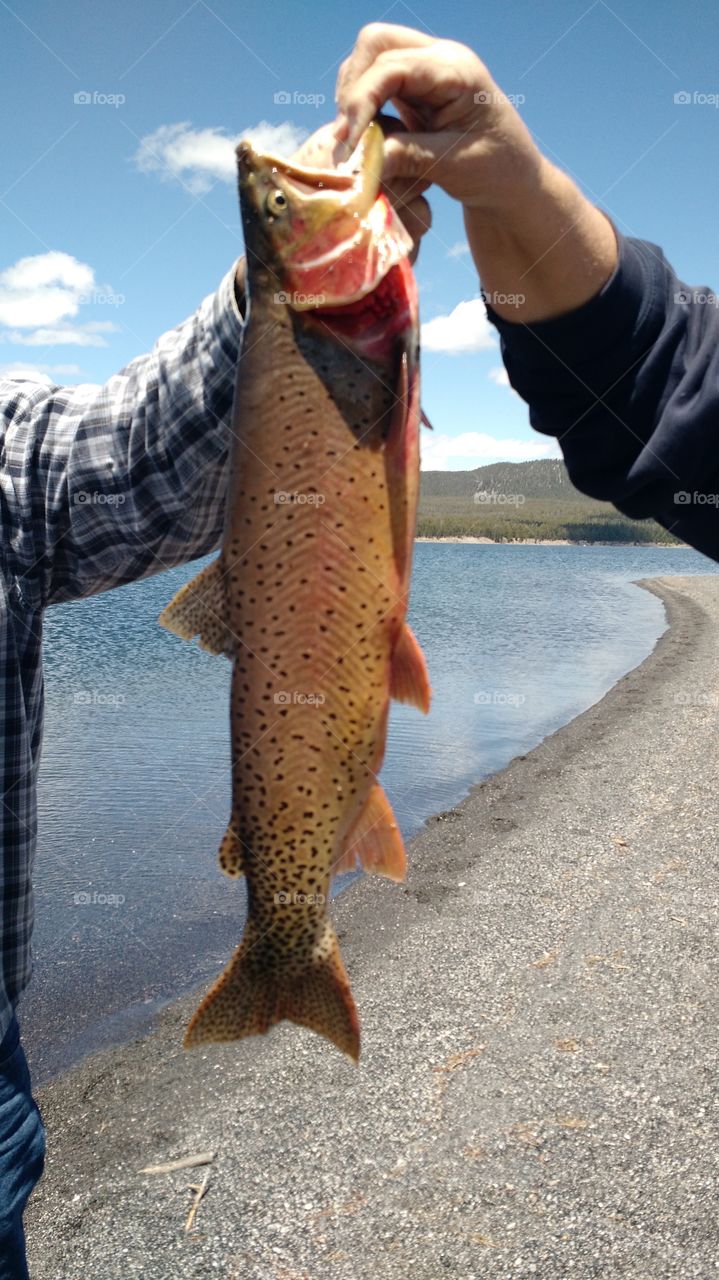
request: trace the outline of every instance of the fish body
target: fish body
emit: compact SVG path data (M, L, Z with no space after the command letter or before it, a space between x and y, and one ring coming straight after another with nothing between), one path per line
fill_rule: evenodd
M429 686L424 659L406 621L419 476L417 334L417 300L406 235L379 190L382 136L373 124L359 149L356 171L346 175L303 169L238 148L241 202L247 247L249 312L238 369L226 524L220 558L181 591L160 619L173 630L231 658L232 813L219 855L224 873L247 878L248 918L240 947L190 1023L185 1044L228 1040L264 1031L285 1017L319 1032L356 1060L360 1049L357 1013L327 908L332 875L359 866L402 880L406 854L394 817L377 778L384 753L391 696L429 708Z

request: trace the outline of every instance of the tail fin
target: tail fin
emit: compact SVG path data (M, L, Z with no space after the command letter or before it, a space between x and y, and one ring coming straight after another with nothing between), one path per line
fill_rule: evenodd
M252 921L248 921L243 939L228 966L204 999L190 1022L184 1041L185 1049L209 1042L225 1042L267 1032L272 1025L287 1019L323 1035L355 1061L359 1059L359 1022L349 983L340 954L338 940L328 919L317 958L309 958L306 968L298 973L267 968L266 959L256 947L260 935Z

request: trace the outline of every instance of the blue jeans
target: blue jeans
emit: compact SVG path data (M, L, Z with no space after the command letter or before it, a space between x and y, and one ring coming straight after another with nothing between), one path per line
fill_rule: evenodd
M0 1280L28 1280L22 1215L27 1201L43 1170L45 1146L44 1127L37 1106L32 1097L28 1066L20 1043L18 1022L14 1019L0 1045Z

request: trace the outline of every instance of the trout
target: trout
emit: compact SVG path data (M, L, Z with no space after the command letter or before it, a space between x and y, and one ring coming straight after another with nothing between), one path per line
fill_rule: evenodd
M380 189L384 136L372 122L350 161L334 170L305 167L238 145L237 156L247 264L248 314L238 363L226 521L220 556L180 591L159 618L171 631L231 660L232 805L218 860L228 877L246 876L248 915L240 946L194 1015L186 1034L185 1047L257 1035L285 1018L321 1034L356 1061L359 1055L359 1019L327 906L332 876L356 868L403 880L407 861L398 825L377 776L383 761L391 697L429 710L430 691L425 659L406 621L419 477L418 311L408 235Z

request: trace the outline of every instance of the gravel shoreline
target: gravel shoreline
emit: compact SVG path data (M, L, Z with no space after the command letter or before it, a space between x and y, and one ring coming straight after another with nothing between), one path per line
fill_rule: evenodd
M48 1129L48 1170L26 1214L32 1280L187 1280L217 1275L226 1280L502 1280L506 1277L645 1280L719 1277L713 1178L717 1133L714 1088L717 998L710 970L715 958L719 801L717 771L719 576L654 579L644 585L664 599L671 627L651 655L592 708L472 792L457 809L433 818L411 844L407 885L364 880L339 897L332 909L362 1019L364 1052L359 1070L311 1034L283 1025L266 1038L184 1054L179 1042L195 996L173 1003L150 1036L96 1055L38 1092ZM193 1232L183 1230L197 1171L140 1176L141 1167L209 1149L217 1153Z

